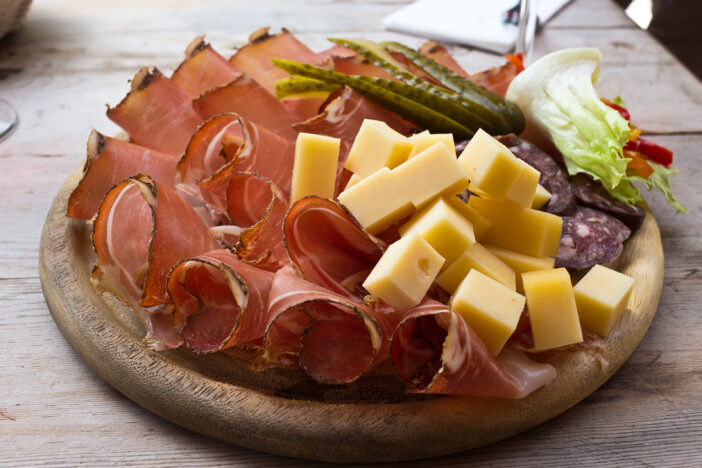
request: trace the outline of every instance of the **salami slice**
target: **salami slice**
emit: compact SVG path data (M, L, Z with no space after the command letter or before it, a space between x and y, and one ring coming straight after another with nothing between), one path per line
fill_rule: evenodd
M513 154L533 167L541 172L539 182L543 187L551 193L551 198L543 209L549 213L560 214L571 212L575 205L575 199L568 176L564 170L556 163L552 157L537 147L519 138L513 134L498 137L498 140L510 149Z
M622 241L630 235L629 229L617 220L601 212L579 206L574 216L564 216L560 243L555 262L555 267L566 267L572 269L584 269L589 268L597 264L610 262L616 259L622 251L623 247Z
M629 227L632 231L636 231L641 225L645 216L645 210L639 206L631 206L614 199L601 185L584 175L577 175L572 180L572 189L579 204L599 210L616 218Z

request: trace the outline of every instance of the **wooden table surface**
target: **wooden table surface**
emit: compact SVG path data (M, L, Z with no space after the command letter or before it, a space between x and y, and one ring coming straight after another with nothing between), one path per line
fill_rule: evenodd
M381 19L407 2L403 0L368 1L318 0L301 3L287 0L248 1L146 0L138 1L36 0L21 31L0 41L0 96L18 108L21 121L17 130L0 147L0 466L200 465L309 466L308 462L281 457L225 444L180 428L144 410L108 386L83 363L57 330L44 301L37 273L37 251L43 219L59 186L85 158L85 142L92 127L111 135L118 130L106 117L104 103L116 104L128 90L127 80L143 65L154 65L169 72L181 61L186 44L202 32L226 56L259 26L288 27L315 50L325 48L326 35L394 39L416 46L420 40L382 31ZM536 55L563 47L594 46L603 51L602 77L598 88L603 96L621 95L644 134L675 151L679 175L673 177L673 189L690 212L678 216L657 193L646 197L660 225L666 257L664 289L659 311L646 337L631 358L610 381L572 410L520 436L482 448L415 465L517 466L603 466L690 466L702 464L702 314L702 230L699 151L702 146L702 85L661 46L633 25L610 0L578 0L559 14L537 37ZM501 62L501 58L456 47L455 54L470 72Z

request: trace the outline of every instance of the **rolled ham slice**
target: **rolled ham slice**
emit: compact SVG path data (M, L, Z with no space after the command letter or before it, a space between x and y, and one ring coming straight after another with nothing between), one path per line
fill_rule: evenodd
M399 315L388 314L376 310L300 278L291 266L287 266L276 272L269 298L269 312L270 322L264 338L264 356L269 365L298 365L312 378L320 383L337 384L352 382L387 358L389 343L388 339L396 325Z
M193 101L193 107L204 120L209 119L219 114L228 113L236 113L242 117L284 138L294 139L298 136L292 125L299 120L290 113L282 103L248 76L243 75L226 84L212 89Z
M98 260L92 275L92 281L98 290L109 290L129 304L144 307L156 306L169 302L166 287L166 278L170 269L181 260L217 248L217 242L210 236L207 228L196 213L175 191L145 175L138 175L124 180L109 191L101 204L93 226L92 240Z
M311 195L294 203L287 214L283 227L283 232L290 261L305 279L345 297L359 301L367 294L360 286L382 255L384 246L380 241L367 234L336 202Z
M88 219L93 217L107 192L118 183L124 179L139 173L146 173L170 188L174 189L177 157L154 150L105 136L93 129L88 139L87 148L87 157L81 180L69 197L67 213L69 217Z
M445 305L427 298L421 304L406 311L392 337L390 352L393 364L399 376L407 385L410 392L463 395L505 398L522 398L549 382L557 375L552 365L530 361L522 352L507 346L497 358L490 353L477 335L458 314Z
M244 261L260 268L275 271L289 262L283 238L283 221L288 209L288 202L278 188L267 178L251 173L238 173L232 177L227 192L227 212L232 222L237 226L247 228L242 231L234 248L238 257Z
M213 352L235 346L258 341L262 338L268 321L268 298L274 274L252 266L240 260L227 249L219 249L179 262L168 276L168 292L175 306L174 319L185 346L199 353Z
M271 180L287 198L289 194L294 158L295 142L277 135L235 114L231 113L216 116L204 123L193 136L182 159L177 164L178 173L177 177L178 187L187 193L200 197L215 210L223 214L226 210L226 191L233 176L239 172L254 172Z
M190 42L185 51L186 57L171 76L171 80L187 92L191 97L195 98L207 91L216 87L222 86L242 75L223 57L214 50L209 43L204 42L204 36L198 36Z
M165 76L157 69L150 70L144 66L131 81L131 91L115 108L108 108L107 115L110 119L124 129L137 144L169 154L181 155L193 134L202 120L192 108L191 96L183 89Z

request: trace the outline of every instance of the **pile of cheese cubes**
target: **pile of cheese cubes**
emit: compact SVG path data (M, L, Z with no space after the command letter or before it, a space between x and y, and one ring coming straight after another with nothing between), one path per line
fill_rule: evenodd
M594 267L573 289L569 273L564 268L554 269L554 259L559 245L562 223L561 217L537 210L551 197L538 183L541 173L513 155L506 147L482 130L478 131L457 159L452 135L423 132L408 138L399 134L382 121L367 120L362 124L344 166L354 174L337 199L370 234L377 234L399 222L401 239L389 246L362 286L372 294L401 312L418 304L434 282L452 294L450 306L460 314L494 354L498 354L514 331L527 302L536 351L582 342L581 321L587 329L606 336L627 307L634 279L604 267ZM455 195L467 189L474 194L466 204ZM295 169L304 156L299 138ZM293 194L297 177L294 173Z

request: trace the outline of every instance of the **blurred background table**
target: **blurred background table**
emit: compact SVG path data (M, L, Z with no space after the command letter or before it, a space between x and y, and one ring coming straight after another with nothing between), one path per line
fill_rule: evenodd
M245 42L249 33L264 25L289 28L316 51L325 48L327 35L401 40L416 47L421 40L381 31L381 18L405 4L405 0L371 1L316 0L312 1L180 1L36 0L22 29L0 41L0 95L19 110L20 126L7 140L0 142L0 426L0 466L75 465L311 466L308 462L280 457L222 443L185 430L144 410L108 386L83 363L59 333L44 302L37 273L37 252L43 219L59 186L85 158L84 144L92 127L111 135L118 129L105 117L103 103L117 104L129 88L127 82L140 66L154 65L169 73L183 58L183 49L193 37L202 33L224 56ZM602 77L598 87L602 96L622 96L643 134L675 151L679 174L673 178L673 189L690 212L679 216L656 194L646 197L661 227L666 257L663 297L656 318L638 350L610 381L572 410L522 435L479 449L425 462L433 466L503 466L702 465L702 358L702 320L699 315L702 298L702 231L699 152L702 145L702 85L678 61L646 33L638 29L611 0L577 0L554 18L537 37L536 56L564 47L593 46L603 51ZM454 47L450 49L470 73L501 62L501 57Z

